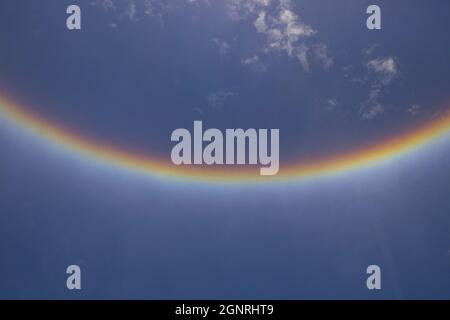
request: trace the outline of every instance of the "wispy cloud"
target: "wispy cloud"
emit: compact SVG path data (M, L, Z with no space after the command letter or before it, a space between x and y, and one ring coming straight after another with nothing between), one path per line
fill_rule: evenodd
M121 20L126 19L130 21L135 22L139 20L139 16L145 16L158 19L163 26L163 16L168 12L178 8L182 5L195 3L202 0L92 0L91 5L102 7L107 12L116 12L116 19ZM201 1L207 2L207 0L203 0Z
M267 68L261 61L258 55L253 55L255 56L248 57L241 60L241 64L244 66L250 67L253 71L260 72L264 72L268 69Z
M236 95L236 93L226 90L222 89L215 92L210 93L207 98L207 101L208 105L212 110L217 111L222 111L224 107L230 98Z
M328 47L324 44L317 44L310 45L308 40L318 33L313 27L303 22L299 15L294 12L294 6L292 0L263 0L243 1L233 0L234 5L233 9L240 8L246 13L242 16L254 15L254 20L253 24L257 33L264 35L265 41L263 52L267 54L271 52L285 53L287 56L296 58L299 62L305 71L310 71L310 59L312 58L321 65L325 70L329 70L334 64L334 59L328 54ZM240 3L240 5L235 4Z
M259 14L257 19L255 20L254 25L256 27L257 31L261 33L265 33L267 31L266 16L267 15L265 11L261 11Z
M369 95L367 99L363 104L360 111L362 118L368 120L374 119L385 112L385 107L381 104L380 100L385 93L386 88L398 77L398 71L397 64L393 57L386 57L382 58L372 59L367 62L366 67L369 72L369 78L371 82Z
M285 53L289 56L297 57L305 69L309 69L309 63L307 59L308 48L303 40L315 34L316 32L312 27L302 22L296 13L294 13L292 9L292 5L290 1L281 1L275 15L272 15L265 11L261 11L254 23L257 32L264 34L266 38L265 52L276 51Z
M332 98L325 99L321 98L316 99L316 103L322 110L327 112L330 113L341 113L342 110L341 105L338 99L334 97Z
M136 4L134 0L129 0L126 8L122 15L122 17L126 17L127 18L131 21L137 21L137 9Z
M222 40L218 38L213 38L212 41L217 47L221 56L225 56L229 53L230 49L230 45L224 40Z
M377 57L372 57L379 45L375 44L363 51L363 67L364 73L362 77L350 77L349 73L354 69L350 66L346 67L344 71L346 77L351 79L354 84L368 86L369 90L368 96L362 103L359 109L359 113L362 119L367 120L375 119L386 112L386 106L381 103L383 97L384 97L392 83L399 78L398 62L393 56Z
M317 61L322 64L325 70L329 70L334 64L334 59L328 55L328 47L324 44L317 44L313 46L314 55Z
M385 112L385 108L379 103L374 103L376 104L370 103L365 103L361 109L360 112L362 119L366 120L370 120L374 119L379 116Z
M421 111L421 106L417 104L415 104L413 105L407 109L407 112L412 116L417 116Z
M398 75L397 64L394 59L395 58L389 57L373 59L367 62L367 68L378 76L378 80L380 83L380 85L387 85L393 81Z
M106 11L116 10L115 4L114 4L113 0L96 0L92 2L91 1L91 5L96 6L100 6Z
M247 18L252 15L256 12L262 7L267 7L271 4L272 0L226 0L226 5L228 14L232 20L239 20Z
M294 9L294 2L290 0L224 0L227 14L233 21L246 19L254 25L255 32L263 36L263 46L255 49L256 56L260 57L265 54L276 53L283 53L298 60L304 70L310 71L311 58L326 70L333 66L334 62L328 51L328 47L324 44L315 44L308 40L317 34L317 30L303 21ZM164 27L164 15L168 12L181 8L186 5L211 5L210 0L93 0L92 5L101 6L106 11L115 11L118 18L114 22L114 26L124 19L134 22L138 21L140 17L147 16L159 19ZM229 43L214 37L213 42L218 46L220 55L226 55L230 49Z

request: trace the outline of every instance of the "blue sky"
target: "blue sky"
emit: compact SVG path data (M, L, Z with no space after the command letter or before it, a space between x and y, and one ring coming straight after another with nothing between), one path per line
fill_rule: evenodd
M360 148L414 127L448 112L450 72L448 35L450 3L439 1L351 1L227 0L215 1L103 0L77 1L82 10L82 31L68 31L65 27L66 7L74 1L29 1L19 0L0 3L0 88L32 110L66 126L113 143L158 155L170 161L170 132L179 127L191 128L193 120L203 120L206 127L281 128L281 162ZM375 168L313 182L250 186L222 186L166 181L104 166L58 149L0 119L0 298L371 298L450 298L450 201L448 196L449 144L448 137L402 158ZM70 264L79 264L83 271L83 290L77 294L65 289L65 267ZM365 288L365 268L372 263L383 267L383 291L371 292ZM365 26L367 5L375 3L382 8L382 31L369 31Z

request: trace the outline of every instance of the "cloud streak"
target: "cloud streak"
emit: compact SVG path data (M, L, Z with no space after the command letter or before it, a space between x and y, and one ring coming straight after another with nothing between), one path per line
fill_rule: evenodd
M385 109L380 102L380 100L385 93L386 89L393 81L397 79L399 74L398 69L398 65L396 61L393 57L384 57L382 58L369 59L365 65L365 67L369 74L368 80L370 83L370 89L368 97L366 101L364 101L361 107L360 112L361 117L366 120L372 120L384 113Z
M311 60L322 66L324 70L329 70L334 64L334 59L330 56L328 48L325 44L317 43L310 43L309 39L316 35L318 31L311 26L303 22L299 15L294 10L294 4L292 0L224 0L227 14L232 21L247 20L252 23L256 33L263 37L263 45L254 52L261 64L261 56L273 53L284 54L297 60L306 72L311 70ZM138 21L140 15L158 18L164 27L163 16L168 12L186 5L211 5L210 0L159 0L95 0L91 4L102 7L107 12L116 11L120 20L126 19L133 22ZM213 42L219 47L219 53L223 56L227 54L230 48L229 43L214 37ZM257 65L249 62L241 65Z

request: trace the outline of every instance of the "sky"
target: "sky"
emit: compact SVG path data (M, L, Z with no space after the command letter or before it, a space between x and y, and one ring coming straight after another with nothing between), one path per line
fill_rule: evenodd
M0 7L0 298L41 299L450 299L450 179L450 129L402 149L405 137L448 118L450 80L449 43L450 3L442 1L278 0L107 0L41 1L1 1ZM280 128L280 181L261 178L251 184L241 180L215 181L215 166L185 177L170 159L172 131L180 127L192 130L194 120L202 120L205 128ZM306 177L294 168L351 154L354 160L375 146L384 146L393 141L400 141L381 157L333 170L326 169ZM66 30L66 7L76 2L82 10L82 30ZM82 291L66 290L66 266L78 264L82 271ZM378 264L382 271L382 290L369 291L366 286L366 266ZM382 9L382 30L366 29L366 7L377 3ZM125 154L144 154L149 159L158 159L158 166L133 166ZM110 145L122 153L101 154ZM251 174L258 175L257 167L248 168ZM85 140L95 147L82 147Z

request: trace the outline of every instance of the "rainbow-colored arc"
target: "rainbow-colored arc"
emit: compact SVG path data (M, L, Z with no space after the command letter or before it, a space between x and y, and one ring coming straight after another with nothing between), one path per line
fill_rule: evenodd
M343 154L337 154L325 158L309 160L282 166L280 172L274 176L261 176L255 173L255 169L241 168L232 170L201 166L176 166L169 162L152 155L129 151L67 129L23 107L4 96L0 96L0 114L24 128L60 146L71 149L91 158L107 162L111 164L155 175L194 180L221 182L255 182L297 180L320 176L335 174L365 167L406 153L426 144L439 137L450 132L450 116L446 115L427 123L419 128L374 144L370 146Z

